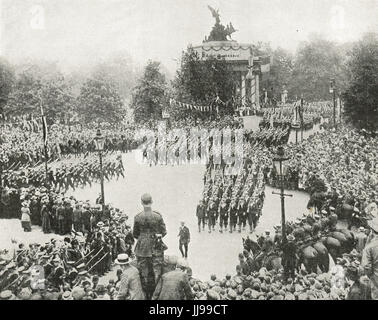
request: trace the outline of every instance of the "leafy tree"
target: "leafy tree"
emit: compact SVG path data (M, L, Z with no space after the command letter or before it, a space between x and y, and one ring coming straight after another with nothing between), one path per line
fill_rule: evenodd
M76 106L76 98L73 96L71 88L63 76L60 76L45 83L44 84L42 90L42 100L44 111L46 115L47 121L50 123L54 122L59 119L61 121L65 122L69 120L75 112Z
M214 57L211 57L205 60L201 59L196 51L192 47L188 47L188 49L183 53L180 67L173 82L174 93L177 99L184 102L202 105L208 105L218 97L224 102L228 101L233 97L237 80L235 75L229 67L227 63L224 59L218 59Z
M86 122L103 122L116 123L121 121L124 115L123 102L116 88L116 84L109 79L102 71L98 71L93 74L91 78L87 79L81 88L80 94L78 98L78 110L80 114Z
M294 57L290 53L285 50L281 48L278 48L270 53L273 57L273 63L271 66L269 74L265 78L263 75L260 88L265 88L268 90L268 94L273 94L276 99L280 100L280 95L286 88L287 90L290 83L293 70L293 61ZM271 92L271 88L273 88L273 92ZM264 52L268 53L267 51Z
M0 61L0 115L3 114L3 109L6 104L8 100L9 95L11 92L13 83L14 83L15 78L14 71L8 62L2 59Z
M343 95L344 101L344 113L347 119L358 128L364 128L370 130L377 130L378 126L378 40L378 34L370 33L364 36L362 40L357 43L350 54L350 59L348 63L348 82L347 89Z
M135 121L139 122L151 119L161 119L162 110L165 103L165 94L167 87L165 77L160 70L160 63L155 61L149 61L142 76L139 80L138 85L134 89L131 106L134 110Z
M295 57L292 75L292 79L289 85L289 96L293 97L297 96L300 97L302 93L306 100L313 101L326 100L330 99L329 87L331 78L335 78L337 84L342 76L344 59L337 47L334 43L326 40L316 35L312 35L308 41L301 44L298 49Z
M94 72L99 72L103 74L108 80L114 83L120 96L124 99L129 99L131 96L133 88L136 86L139 73L139 71L134 67L132 59L127 53L123 52L119 52L112 55L104 62L97 65Z
M42 83L41 79L36 76L31 70L27 70L17 75L14 86L13 90L10 95L5 111L8 116L20 116L31 115L36 116L40 115L40 101L42 90Z
M49 123L53 122L57 120L63 121L72 110L74 106L74 98L72 95L70 87L62 74L50 66L30 65L18 67L19 72L16 77L12 92L9 97L7 105L5 109L8 116L17 116L32 115L36 117L40 116L40 106L43 105L43 109Z

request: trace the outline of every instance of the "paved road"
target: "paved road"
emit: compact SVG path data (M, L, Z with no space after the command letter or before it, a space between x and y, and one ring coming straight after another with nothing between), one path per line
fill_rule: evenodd
M181 220L185 220L191 232L191 241L189 249L189 261L195 275L204 279L214 272L220 276L230 272L234 272L238 254L242 247L242 238L247 232L231 234L227 232L222 234L217 231L210 234L206 232L198 233L195 214L196 205L201 197L203 185L202 179L205 167L201 165L167 166L156 166L150 167L136 162L135 153L124 155L125 173L125 179L121 178L117 181L112 181L105 184L105 195L107 201L122 209L129 215L131 224L136 213L141 212L140 197L144 192L149 192L152 196L154 201L153 208L163 214L168 232L165 241L168 246L167 254L179 254L177 237L178 229ZM280 198L272 193L273 188L267 187L266 192L266 198L260 222L256 229L257 234L267 229L273 230L274 225L280 223ZM286 199L286 210L289 220L303 214L308 201L308 195L301 192L294 192L294 197ZM92 187L78 190L72 193L79 199L95 199L100 189L99 184Z
M131 225L135 215L142 210L140 203L140 195L148 191L154 199L153 209L160 211L163 215L167 226L168 234L165 239L168 246L167 254L179 254L177 235L180 221L184 219L191 231L191 241L189 250L189 262L192 267L195 276L206 279L213 273L222 276L228 273L233 273L237 262L237 256L242 247L242 239L247 233L225 233L221 234L217 231L213 233L198 233L196 224L195 209L198 202L201 197L203 185L202 179L205 167L201 165L169 166L160 166L152 167L142 164L138 164L135 160L135 153L124 155L125 177L105 183L105 193L107 201L122 209L129 215ZM2 248L9 248L12 236L27 243L34 242L47 242L53 235L45 235L37 228L33 226L33 232L25 234L21 229L20 220L0 220L0 242ZM280 204L279 197L271 193L272 188L266 187L266 198L261 219L256 231L258 234L266 229L272 230L274 225L280 223ZM309 197L304 193L294 191L294 197L286 199L286 210L288 219L293 218L303 214ZM71 192L79 199L95 201L101 187L95 183L92 188L88 187Z

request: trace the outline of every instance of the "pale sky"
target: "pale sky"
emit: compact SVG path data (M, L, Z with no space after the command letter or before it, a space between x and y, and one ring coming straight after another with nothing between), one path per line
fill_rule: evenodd
M149 59L161 61L171 72L175 71L181 52L190 43L195 45L201 43L205 35L208 35L215 20L207 8L208 4L220 10L221 22L225 25L231 21L237 32L233 34L233 39L242 43L270 42L274 49L278 46L294 51L300 41L306 40L309 34L314 32L323 34L329 39L341 42L357 40L365 31L378 31L378 0L0 0L1 6L0 54L12 62L21 62L28 58L38 58L55 61L65 70L69 70L92 63L105 58L115 52L124 52L129 54L136 63L143 65Z

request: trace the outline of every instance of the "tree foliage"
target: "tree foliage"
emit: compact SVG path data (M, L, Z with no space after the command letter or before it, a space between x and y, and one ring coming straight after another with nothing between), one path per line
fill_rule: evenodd
M13 69L8 62L2 59L0 61L0 114L4 113L3 112L3 109L7 102L12 89L13 84L15 79L14 71Z
M44 66L31 64L17 67L18 71L4 112L11 117L18 116L31 115L37 117L41 115L41 103L46 117L48 122L53 122L57 120L64 121L70 114L74 108L76 98L72 96L71 89L63 75L52 66Z
M127 53L123 52L119 52L111 56L103 62L95 66L94 71L96 73L101 73L105 77L111 82L115 84L117 90L122 99L129 99L131 96L133 88L136 86L139 73L139 70L136 69L131 58Z
M344 113L347 119L357 127L372 130L377 130L378 126L378 39L378 35L371 33L365 35L362 40L357 43L350 54L350 59L348 62L348 81L347 88L343 96L345 101L344 106Z
M78 98L78 110L80 114L86 122L100 122L117 123L121 121L124 115L123 102L117 90L116 84L113 82L101 71L94 72L91 77L87 79L81 88L80 94Z
M330 99L329 86L330 88L330 79L335 77L336 83L340 83L343 71L343 57L340 53L340 51L334 43L326 40L318 36L315 35L309 38L310 40L301 44L296 54L293 67L293 71L291 77L291 82L289 86L289 95L301 97L302 93L306 100L313 101L326 100Z
M160 70L160 63L155 61L149 61L144 70L143 74L134 90L132 97L132 102L131 106L134 110L135 121L139 122L151 119L161 119L162 111L165 101L165 93L167 88L165 76Z
M260 87L268 90L268 96L273 94L276 99L279 99L281 93L286 89L288 89L291 80L291 76L293 71L293 62L294 58L292 54L285 50L281 48L277 48L276 50L270 52L273 58L273 63L267 76L263 76L262 82ZM269 54L267 50L265 52Z
M192 47L187 47L189 48L182 54L181 65L176 74L173 84L174 93L177 99L184 102L202 105L209 105L215 100L217 96L224 102L228 101L233 97L237 80L235 73L232 72L224 59L218 59L214 57L210 57L203 61Z

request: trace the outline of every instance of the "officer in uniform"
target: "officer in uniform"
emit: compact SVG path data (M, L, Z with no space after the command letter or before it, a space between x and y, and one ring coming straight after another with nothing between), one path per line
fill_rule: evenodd
M167 233L164 221L160 213L153 211L151 207L152 203L152 197L148 194L143 194L141 198L141 202L144 208L144 210L135 216L134 220L133 235L137 242L135 248L135 254L137 258L137 265L141 278L142 286L148 299L150 299L154 288L152 288L152 291L147 289L148 277L152 270L154 277L154 286L156 285L160 278L162 271L162 266L164 259L164 250L167 248L163 242L162 239Z
M234 199L233 198L229 208L230 226L230 231L228 232L232 233L234 229L235 230L237 222L237 211L236 200Z
M223 230L223 225L226 231L227 230L228 222L228 205L226 200L222 198L219 209L220 221L220 231L222 234Z
M215 203L213 199L211 199L208 208L208 228L209 228L208 232L211 233L212 230L215 231L216 217L217 212L217 208Z
M238 232L241 233L242 225L244 229L245 228L246 222L246 210L247 210L245 201L243 200L245 199L241 199L239 202L237 211L238 219L238 225L239 227Z
M198 205L197 204L196 214L198 221L198 231L201 232L201 223L202 225L202 230L204 230L205 226L205 212L204 203L202 199Z

